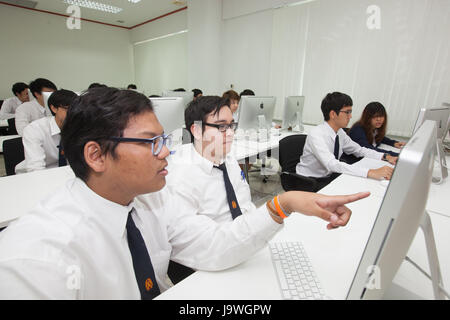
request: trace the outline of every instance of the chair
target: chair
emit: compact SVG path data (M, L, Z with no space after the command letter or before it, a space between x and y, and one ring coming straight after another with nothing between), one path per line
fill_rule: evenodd
M24 152L24 148L22 142L22 137L19 137L3 141L3 151L6 174L9 175L15 175L15 166L23 160L25 159Z
M11 118L7 120L8 122L8 135L16 135L18 134L16 129L15 122L15 118Z
M283 138L279 143L279 161L281 168L280 178L282 187L286 191L295 190L315 192L319 190L319 185L316 179L296 174L296 166L299 161L300 157L303 153L303 149L306 141L306 135L302 134L297 135L293 135Z

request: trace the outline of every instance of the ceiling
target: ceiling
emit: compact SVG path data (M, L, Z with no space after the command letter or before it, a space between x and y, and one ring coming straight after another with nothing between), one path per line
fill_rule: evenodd
M187 5L187 1L161 0L141 0L137 3L133 3L128 0L90 0L100 3L124 9L116 14L87 8L81 6L81 19L87 19L99 22L128 28L132 28L143 23L147 22L152 19L165 15L177 10L184 9ZM8 3L20 7L32 8L38 10L46 11L67 16L73 14L65 12L70 5L60 0L0 0L0 3Z

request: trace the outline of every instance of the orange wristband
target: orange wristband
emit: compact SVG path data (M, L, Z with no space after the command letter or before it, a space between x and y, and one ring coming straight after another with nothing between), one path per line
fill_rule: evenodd
M277 211L278 215L284 219L288 217L289 215L290 214L286 215L284 212L281 208L281 207L278 200L278 196L276 196L275 198L274 196L273 202L274 200L275 207Z

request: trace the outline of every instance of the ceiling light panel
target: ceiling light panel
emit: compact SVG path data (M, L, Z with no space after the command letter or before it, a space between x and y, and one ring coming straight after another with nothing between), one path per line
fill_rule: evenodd
M64 3L72 5L76 5L78 6L87 8L101 11L106 12L115 13L115 14L122 11L124 9L117 7L97 2L85 0L63 0ZM137 0L132 0L135 1Z

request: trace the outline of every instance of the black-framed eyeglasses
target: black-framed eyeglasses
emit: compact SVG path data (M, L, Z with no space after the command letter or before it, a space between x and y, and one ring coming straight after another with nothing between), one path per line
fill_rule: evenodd
M352 114L352 110L348 110L344 111L340 110L338 113L342 112L348 114L346 115L351 115Z
M166 135L164 134L162 135L156 136L150 139L140 138L118 137L113 137L109 138L110 140L120 142L137 142L151 144L152 152L153 155L157 156L161 151L164 145L169 149L172 143L172 135L170 134Z
M205 125L217 128L220 132L226 132L229 128L234 131L235 131L238 125L238 123L237 122L233 122L229 124L220 124L204 123Z

